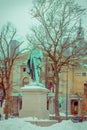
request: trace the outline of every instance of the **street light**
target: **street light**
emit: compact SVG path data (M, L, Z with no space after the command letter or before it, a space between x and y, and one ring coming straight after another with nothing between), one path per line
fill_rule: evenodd
M66 88L66 119L68 115L68 66L67 69L67 75Z

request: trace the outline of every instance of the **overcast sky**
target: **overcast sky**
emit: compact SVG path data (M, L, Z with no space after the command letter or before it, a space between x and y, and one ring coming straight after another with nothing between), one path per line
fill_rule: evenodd
M0 0L0 29L1 27L1 26L9 21L13 23L17 29L19 34L21 35L25 35L28 31L29 30L29 26L33 25L32 24L32 17L30 16L29 11L32 7L32 0ZM80 2L78 3L85 7L87 8L87 0L76 0ZM87 14L86 17L84 19L84 24L85 22L84 27L85 25L87 29Z
M0 29L2 25L8 22L10 22L14 24L14 25L17 29L20 35L21 34L25 34L28 30L28 26L30 26L32 24L31 19L31 15L30 17L29 10L31 9L32 5L32 0L0 0Z

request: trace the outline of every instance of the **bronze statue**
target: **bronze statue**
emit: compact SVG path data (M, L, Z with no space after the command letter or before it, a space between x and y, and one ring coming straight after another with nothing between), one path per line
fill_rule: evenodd
M43 57L43 55L42 50L36 49L34 49L34 51L33 49L29 55L29 57L27 63L27 72L30 74L31 78L35 83L39 83L40 76L41 64L41 60Z

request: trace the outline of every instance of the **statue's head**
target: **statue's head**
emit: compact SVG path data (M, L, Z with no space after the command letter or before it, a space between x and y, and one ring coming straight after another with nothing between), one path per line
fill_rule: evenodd
M42 50L38 49L34 49L34 51L33 49L31 55L34 57L39 58L43 58L43 55Z

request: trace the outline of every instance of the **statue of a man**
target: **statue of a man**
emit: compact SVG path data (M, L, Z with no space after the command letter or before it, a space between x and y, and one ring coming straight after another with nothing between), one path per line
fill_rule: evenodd
M36 49L32 50L32 51L29 55L29 57L27 63L27 70L29 71L27 71L30 75L32 80L37 83L39 83L40 76L41 64L41 60L43 57L42 50Z

